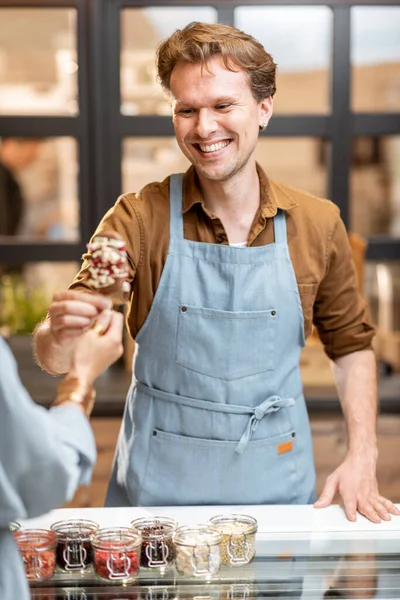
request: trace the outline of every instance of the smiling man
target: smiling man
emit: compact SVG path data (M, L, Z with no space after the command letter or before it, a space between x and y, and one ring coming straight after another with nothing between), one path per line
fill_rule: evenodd
M129 331L136 342L134 374L121 429L107 499L108 506L156 505L312 503L316 501L315 476L311 435L299 368L300 353L313 322L333 363L349 436L346 460L332 473L316 506L328 506L337 490L342 496L348 518L354 521L357 509L376 523L399 512L389 500L379 495L376 478L377 447L375 429L377 396L374 354L371 349L373 330L358 292L347 234L337 208L330 202L269 179L254 159L259 132L266 127L272 114L276 66L272 58L254 38L230 26L192 23L159 45L157 56L158 77L172 107L174 128L179 147L193 165L185 174L173 175L162 182L150 183L137 193L124 194L102 220L95 235L120 234L126 242L130 266L131 295L128 318ZM56 295L49 310L49 318L36 332L36 352L43 367L52 372L66 372L75 342L96 316L95 295L81 294L86 288L87 261L68 291Z

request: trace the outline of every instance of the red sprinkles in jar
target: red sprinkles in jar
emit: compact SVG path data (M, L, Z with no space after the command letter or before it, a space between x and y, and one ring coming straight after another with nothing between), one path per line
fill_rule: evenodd
M54 573L56 564L55 555L56 535L50 530L21 530L13 534L15 539L23 560L26 576L29 581L40 581L51 578Z
M139 571L141 538L140 534L133 533L127 528L121 528L117 529L111 529L99 530L92 542L94 550L94 567L97 575L103 579L111 581L126 581L134 578Z

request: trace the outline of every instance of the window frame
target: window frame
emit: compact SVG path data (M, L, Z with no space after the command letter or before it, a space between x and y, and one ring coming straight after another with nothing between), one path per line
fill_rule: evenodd
M43 242L27 243L17 240L0 246L0 261L18 263L47 260L56 261L79 260L87 241L103 215L113 204L121 192L122 142L126 137L165 137L174 136L171 117L151 115L126 116L120 113L120 25L121 11L126 8L208 6L217 9L218 22L234 24L234 9L247 3L234 0L153 0L103 0L99 2L88 0L0 0L0 8L75 8L77 12L78 82L79 113L76 117L0 116L0 136L36 137L73 136L78 142L79 163L80 241L76 243L61 243ZM349 225L350 199L351 149L353 138L360 136L400 135L400 113L354 113L351 109L351 76L350 31L351 8L358 6L400 6L400 1L388 0L381 2L369 0L358 1L338 0L334 2L287 0L251 0L251 6L329 6L333 14L331 80L331 112L326 115L275 115L262 136L273 137L318 137L327 141L330 148L328 155L328 197L339 206L345 225ZM400 256L400 238L385 236L369 236L367 255L368 260L398 260Z

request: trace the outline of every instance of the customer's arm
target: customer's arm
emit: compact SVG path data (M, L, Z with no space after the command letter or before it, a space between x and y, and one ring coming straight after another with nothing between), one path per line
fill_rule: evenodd
M0 339L0 526L5 526L10 520L36 516L60 505L72 497L78 485L89 483L96 453L94 439L88 419L81 408L66 395L58 406L48 411L33 402L19 380L15 361L5 342ZM104 336L100 336L92 330L86 333L78 343L74 353L72 367L67 379L67 384L82 386L87 389L101 372L122 354L122 314L112 313L110 328Z

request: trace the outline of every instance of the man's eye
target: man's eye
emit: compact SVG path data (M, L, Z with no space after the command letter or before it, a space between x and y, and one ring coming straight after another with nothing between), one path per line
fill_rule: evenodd
M226 109L230 107L230 104L228 103L224 104L221 104L216 107L218 110L222 110Z
M178 114L188 115L192 113L193 111L193 109L190 109L186 108L184 109L180 109L178 112Z

